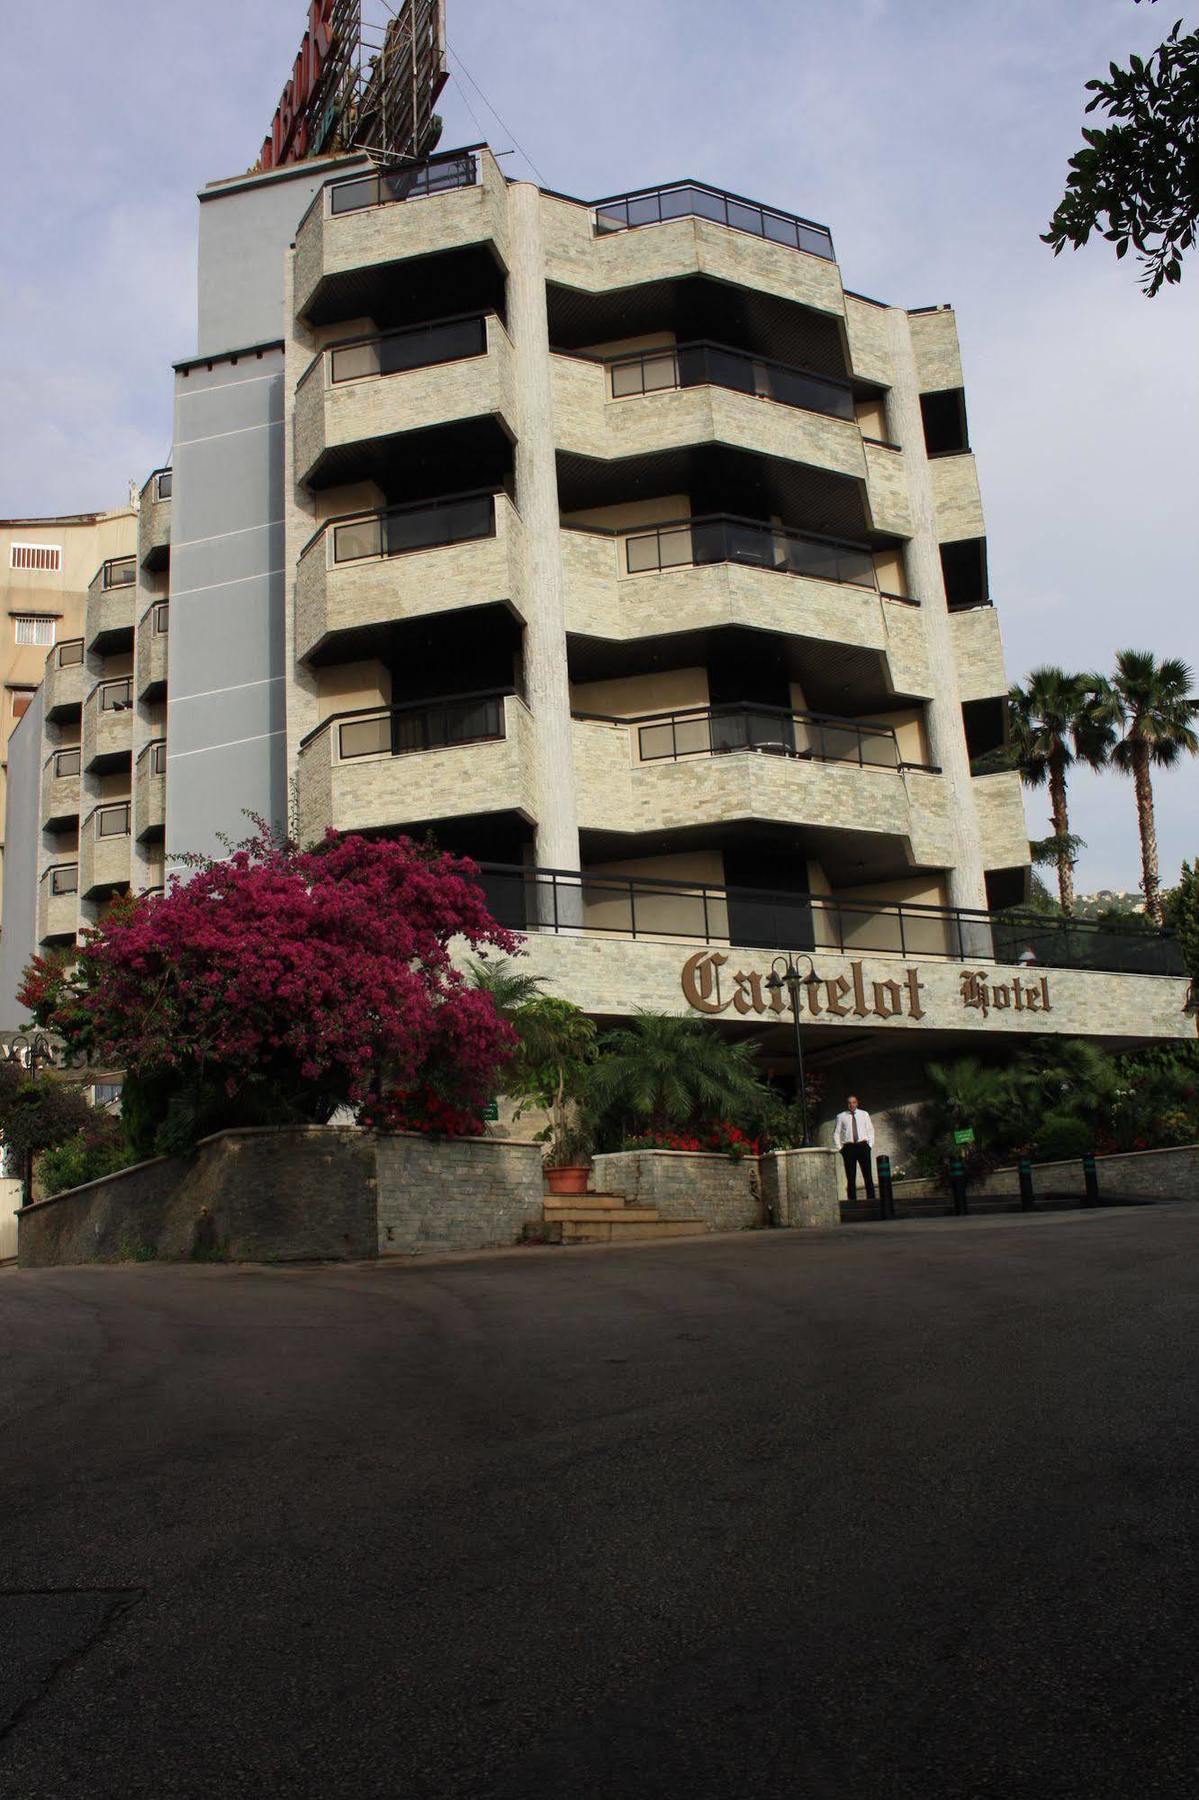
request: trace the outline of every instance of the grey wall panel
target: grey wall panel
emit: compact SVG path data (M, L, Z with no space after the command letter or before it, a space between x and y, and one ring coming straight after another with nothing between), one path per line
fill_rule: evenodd
M39 820L44 689L40 687L9 739L5 836L3 932L0 936L0 1029L13 1030L29 1017L15 998L25 967L37 948L37 916L41 838Z
M284 634L282 350L178 373L176 391L171 586L171 671L167 734L167 870L183 853L222 854L224 839L245 837L249 812L283 827L287 812Z
M283 336L284 258L310 200L327 180L370 166L364 159L352 158L312 165L299 164L261 180L220 186L200 194L197 354L210 356Z

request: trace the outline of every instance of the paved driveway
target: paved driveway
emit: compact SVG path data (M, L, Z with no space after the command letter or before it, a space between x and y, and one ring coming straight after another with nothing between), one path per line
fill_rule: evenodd
M0 1792L7 1800L203 1796L562 1797L1014 1799L1196 1795L1199 1207L858 1227L841 1233L756 1235L617 1250L534 1251L416 1266L293 1270L147 1267L0 1274L0 1731Z

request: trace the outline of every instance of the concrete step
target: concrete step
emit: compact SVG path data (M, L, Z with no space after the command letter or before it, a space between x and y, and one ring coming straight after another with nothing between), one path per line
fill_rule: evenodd
M633 1208L611 1208L597 1207L581 1200L551 1207L549 1203L544 1206L545 1223L618 1223L628 1221L652 1223L659 1219L657 1209L651 1207Z
M665 1239L705 1234L706 1226L702 1220L646 1220L618 1217L592 1221L556 1221L545 1226L549 1242L561 1244L619 1242L653 1239Z
M618 1210L625 1205L624 1197L616 1194L594 1193L589 1191L583 1194L571 1196L546 1194L544 1198L544 1206L547 1213L553 1212L582 1205L594 1209Z

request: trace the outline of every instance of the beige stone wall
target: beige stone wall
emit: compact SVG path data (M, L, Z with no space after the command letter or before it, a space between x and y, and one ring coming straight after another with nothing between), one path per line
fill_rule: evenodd
M908 323L915 360L919 390L921 393L963 387L963 379L955 316L950 308L940 307L933 311L908 314Z
M701 1220L708 1231L732 1231L760 1228L765 1222L757 1157L734 1160L726 1156L670 1151L631 1151L597 1155L594 1160L595 1191L620 1194L629 1206L654 1207L662 1220Z
M300 315L306 310L322 277L360 268L396 263L474 244L491 242L503 266L508 266L507 185L498 164L489 152L481 152L479 185L332 217L326 195L312 207L297 232L295 262L295 308Z
M906 467L903 451L866 443L864 450L867 469L867 487L872 524L876 530L906 538L912 536L913 526L908 494Z
M705 707L708 703L707 671L701 667L675 669L618 679L571 684L572 710L576 712L607 714L621 719Z
M294 429L297 479L303 481L326 450L374 439L417 431L437 424L498 415L515 438L517 427L512 342L497 316L487 319L487 355L391 374L372 376L327 386L327 358L299 387L295 398Z
M165 822L165 772L155 772L152 767L152 751L140 756L135 766L134 789L134 811L139 835L162 828Z
M658 496L611 505L583 509L561 514L563 524L595 527L602 531L630 531L659 524L674 523L689 517L691 512L690 499L685 493L671 496Z
M502 739L401 755L359 756L342 762L335 760L334 727L319 734L300 756L298 789L301 836L306 841L319 837L329 825L345 831L418 824L441 818L511 810L532 822L535 818L532 775L532 719L522 701L510 696L505 702L506 737Z
M470 1250L518 1242L526 1225L541 1222L543 1214L542 1146L526 1142L494 1138L431 1140L419 1134L380 1134L374 1138L377 1182L378 1254L385 1255Z
M132 708L118 710L102 710L99 703L101 684L97 684L88 695L83 708L82 761L85 771L97 757L131 751L133 720Z
M857 376L889 387L893 379L893 363L890 345L888 318L889 309L846 294L844 298L845 319L852 372Z
M844 305L839 274L836 264L704 220L684 218L651 226L595 236L590 208L543 193L541 201L546 253L546 277L551 282L592 292L625 288L656 280L673 280L696 274L759 290L841 317Z
M140 699L148 691L166 682L168 673L168 650L169 632L161 632L155 629L156 601L147 608L138 622L136 638L136 666L137 672L136 691Z
M502 601L522 616L525 602L523 576L524 548L522 522L506 496L496 496L496 536L423 551L333 564L328 534L313 542L299 560L295 584L295 632L297 655L305 658L332 633L452 611L460 607L466 594L471 605Z
M1022 781L1017 771L1008 771L972 778L982 837L985 869L996 869L1030 866L1029 833L1024 813Z
M78 895L74 893L52 895L49 875L43 875L39 886L38 929L38 940L75 935L78 921Z
M986 535L975 460L971 453L931 458L929 465L933 494L937 539L943 543Z
M603 365L562 355L551 357L556 435L560 450L600 459L634 456L717 441L760 454L797 461L861 479L866 474L862 439L856 423L763 400L716 386L664 390L616 400L609 398L607 372Z
M994 607L977 607L950 615L949 625L962 702L1006 696L1008 687L998 615Z
M42 820L79 815L81 780L79 775L56 776L54 772L54 757L52 753L46 760L43 767L41 790L41 816Z
M60 709L81 707L91 684L91 677L83 662L59 666L56 650L52 651L44 662L45 710L48 717Z
M95 818L94 813L81 825L79 847L79 893L85 899L93 886L112 886L129 883L131 879L131 839L129 835L98 837Z
M389 671L378 659L323 667L316 672L318 711L321 721L343 712L390 706L391 700L391 685Z

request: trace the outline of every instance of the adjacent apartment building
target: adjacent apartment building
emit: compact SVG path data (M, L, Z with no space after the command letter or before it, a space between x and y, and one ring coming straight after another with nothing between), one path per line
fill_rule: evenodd
M1005 736L1004 666L953 311L942 305L910 311L845 290L827 227L693 181L587 202L509 180L483 145L395 171L355 158L313 160L211 186L201 196L198 354L177 366L173 463L145 485L129 579L90 591L70 662L57 644L19 735L39 904L22 943L4 934L3 1004L29 948L70 941L118 889L155 890L182 856L243 835L250 812L314 838L327 829L414 833L476 858L499 915L527 932L531 967L602 1020L648 1008L698 1012L720 1030L754 1034L781 1075L794 1066L787 998L765 985L773 957L800 954L805 1050L881 1112L917 1096L925 1057L1053 1029L1122 1043L1195 1033L1174 943L1013 916L1028 895L1028 842L1018 775L978 771Z

